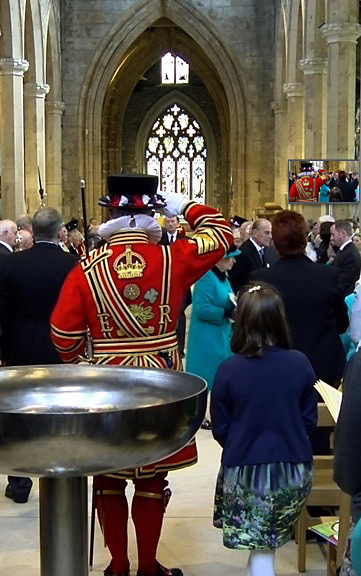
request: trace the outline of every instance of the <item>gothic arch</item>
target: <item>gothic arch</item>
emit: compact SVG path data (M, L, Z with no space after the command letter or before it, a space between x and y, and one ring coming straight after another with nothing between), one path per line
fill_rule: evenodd
M61 59L60 46L60 18L54 3L51 3L49 11L46 40L46 82L51 87L45 103L45 155L46 191L48 195L48 203L62 212L63 208L62 203L62 116L64 109L64 104L62 100L61 67L60 66Z
M101 157L101 149L102 113L106 94L116 75L121 74L136 55L135 41L150 27L158 21L167 18L192 38L206 59L207 55L217 73L226 98L227 116L232 118L232 123L228 122L228 148L226 152L228 160L228 174L224 174L224 183L229 173L233 173L233 181L236 189L244 190L244 171L246 122L244 96L239 99L239 94L245 95L246 91L234 62L209 24L196 9L183 0L170 0L166 3L156 0L140 3L131 13L129 20L118 22L105 42L98 51L89 70L84 82L79 104L79 126L80 160L81 171L86 177L89 189L99 192L102 188ZM237 208L243 212L245 205L244 195L239 201ZM91 201L95 207L95 197ZM209 82L212 83L212 78L208 77ZM146 5L147 11L142 10ZM214 79L215 85L218 80Z
M1 0L0 5L0 20L2 28L8 32L2 35L0 42L0 57L5 58L24 58L23 26L23 19L25 7L25 1L23 0L22 4L19 2L14 2L10 0Z
M288 41L288 28L287 30L288 15L284 6L281 6L278 15L276 27L276 39L275 56L276 60L275 71L275 101L279 103L282 101L286 102L286 98L283 91L283 85L286 81L287 67Z
M27 0L25 9L24 30L24 35L25 57L29 64L29 69L24 78L24 83L43 83L44 81L45 68L44 61L44 50L41 19L39 3L35 0Z
M46 39L46 81L50 86L50 95L49 99L52 101L60 102L62 97L61 76L60 63L61 59L60 48L60 31L59 29L60 23L55 12L54 4L51 3L49 14Z
M321 25L325 23L325 0L308 0L305 7L305 58L327 58L327 48L326 43L320 31Z
M182 106L196 118L200 125L206 140L208 153L207 172L207 176L208 182L212 183L214 178L214 170L216 151L216 143L212 127L206 115L197 103L186 95L176 90L173 90L157 101L148 111L144 117L137 135L136 150L138 162L138 166L143 170L144 166L144 145L148 134L154 122L167 107L174 102ZM216 201L213 195L213 186L208 187L207 201L213 205Z
M287 62L287 76L286 83L302 83L303 79L303 74L300 68L299 63L304 55L304 28L302 8L302 4L300 0L293 0L290 4L289 29L288 57Z

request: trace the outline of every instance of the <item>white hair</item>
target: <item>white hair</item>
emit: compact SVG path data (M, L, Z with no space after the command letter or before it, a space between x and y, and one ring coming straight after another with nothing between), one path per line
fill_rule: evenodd
M323 215L318 218L318 221L320 224L324 222L335 222L335 220L333 216L329 215Z
M0 236L1 236L6 232L15 227L15 229L17 228L16 225L16 223L10 220L5 219L0 221Z

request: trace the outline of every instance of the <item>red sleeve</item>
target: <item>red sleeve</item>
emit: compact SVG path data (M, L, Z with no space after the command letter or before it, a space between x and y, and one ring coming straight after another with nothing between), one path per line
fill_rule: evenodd
M297 198L297 188L295 183L293 183L289 191L289 202L296 202Z

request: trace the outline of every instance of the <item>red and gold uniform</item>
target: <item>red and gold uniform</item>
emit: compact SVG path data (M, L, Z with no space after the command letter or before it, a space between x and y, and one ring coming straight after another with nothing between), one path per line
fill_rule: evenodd
M57 350L64 362L79 362L78 355L83 355L88 329L92 337L94 359L97 364L114 364L124 366L137 366L181 370L182 364L179 357L175 330L185 292L203 275L222 258L233 240L231 229L222 216L215 209L189 201L182 212L194 233L193 237L167 246L150 244L146 232L138 229L118 231L111 235L109 243L95 251L72 271L66 280L51 318L52 338ZM140 574L158 574L154 564L155 552L140 551L139 538L158 542L157 528L152 525L148 530L153 533L144 535L145 521L141 524L147 513L137 512L137 505L144 511L144 506L159 507L148 514L163 517L163 493L167 471L191 465L197 461L197 448L194 440L175 455L151 465L104 476L95 479L102 497L102 515L107 525L105 538L113 558L112 567L107 574L126 574L130 567L124 552L119 553L119 538L127 539L124 523L128 513L124 497L125 479L133 478L136 489L133 505L133 519L136 525ZM115 521L115 498L104 498L107 493L123 495L116 512L124 518L123 527L114 535L111 528ZM107 500L114 500L107 508ZM138 513L139 535L136 519Z
M326 179L325 177L318 177L314 178L311 176L304 176L294 182L291 187L289 193L289 202L317 202L318 198L318 194L321 186L325 183Z

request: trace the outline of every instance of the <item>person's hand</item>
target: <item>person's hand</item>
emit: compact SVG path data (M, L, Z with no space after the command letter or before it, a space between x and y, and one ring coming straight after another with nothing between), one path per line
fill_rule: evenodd
M160 213L166 216L171 217L182 215L185 206L189 201L184 195L180 193L170 192L166 192L162 191L161 194L167 203L166 207L159 209Z
M237 308L235 307L231 307L224 310L224 317L228 318L231 322L234 322L236 319Z

